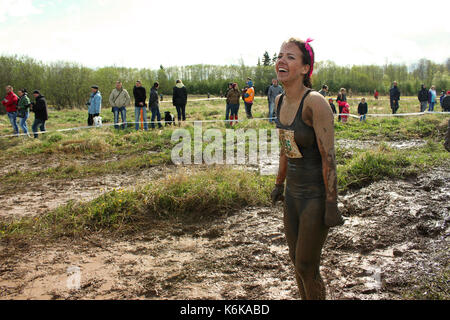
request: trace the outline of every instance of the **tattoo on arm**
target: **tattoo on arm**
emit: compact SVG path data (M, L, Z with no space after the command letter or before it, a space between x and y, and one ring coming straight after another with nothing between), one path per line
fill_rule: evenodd
M326 200L334 203L337 199L337 182L336 161L334 143L334 118L330 108L327 104L325 99L315 97L312 99L313 107L311 107L312 113L312 123L315 131L318 144L322 159L322 166L324 182L326 190Z

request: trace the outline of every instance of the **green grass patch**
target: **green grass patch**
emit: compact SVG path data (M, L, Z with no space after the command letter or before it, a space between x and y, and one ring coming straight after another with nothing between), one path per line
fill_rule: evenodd
M389 148L386 144L381 144L376 150L355 150L350 155L348 150L338 148L337 155L338 169L338 186L341 193L351 189L359 188L369 184L386 178L403 179L410 176L414 176L427 169L434 167L450 167L450 154L446 151L441 143L437 143L429 139L426 145L419 148L399 150Z
M134 191L124 190L116 190L106 193L91 201L83 203L77 203L71 202L47 214L34 218L25 218L11 222L0 222L0 238L29 237L51 237L80 235L86 232L127 232L142 228L149 228L153 219L186 219L199 221L211 218L228 211L238 209L246 206L269 205L269 197L273 184L272 178L254 173L224 168L217 168L192 174L181 173L162 180L155 181Z

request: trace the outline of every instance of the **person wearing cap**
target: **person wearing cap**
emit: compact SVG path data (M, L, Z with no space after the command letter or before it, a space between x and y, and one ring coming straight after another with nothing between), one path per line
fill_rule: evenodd
M27 120L29 116L29 109L31 105L31 102L28 96L28 93L26 89L20 89L18 92L19 97L17 109L17 117L20 118L19 126L22 128L24 134L29 135L28 133Z
M6 95L4 99L2 101L3 106L5 106L7 114L14 131L14 134L18 134L19 130L17 124L17 107L18 99L17 95L13 92L13 88L11 85L7 85L5 89L6 89Z
M350 112L350 107L348 103L345 103L345 104L342 109L342 113L341 118L342 123L347 123L348 119L348 116Z
M145 87L142 86L142 82L139 80L137 80L135 85L133 89L133 93L135 101L135 127L136 131L138 131L140 126L140 123L143 123L144 131L148 131L147 111L146 104L146 91Z
M38 127L42 133L46 131L45 127L45 123L48 119L48 116L47 103L44 96L42 95L41 94L39 90L34 90L33 95L35 99L35 103L32 103L31 111L35 113L35 118L34 122L32 126L32 130L34 135L34 138L38 138Z
M255 90L253 86L253 82L252 82L251 78L247 78L247 85L248 87L244 95L245 108L247 117L248 119L252 119L253 118L252 113L252 109L251 111L254 102L255 94Z
M126 107L130 105L131 101L130 95L126 89L124 89L121 81L116 81L116 87L112 91L109 97L109 102L112 108L111 112L112 111L114 115L114 124L116 129L119 129L119 112L121 117L122 121L121 129L127 128L126 113Z
M91 93L89 101L87 104L88 106L88 126L93 126L94 121L93 118L99 116L101 112L102 98L101 93L98 86L95 85L91 87Z

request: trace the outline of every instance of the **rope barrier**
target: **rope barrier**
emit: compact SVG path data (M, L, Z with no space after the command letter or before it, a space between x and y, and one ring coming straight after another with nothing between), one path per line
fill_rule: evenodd
M29 136L32 134L46 134L56 132L60 132L77 131L85 129L92 129L106 127L127 125L142 124L160 124L164 121L148 121L146 122L140 122L112 123L103 124L99 126L83 126L71 128L58 129L52 131L34 132L26 134L27 133L23 133L4 135L0 135L0 138L4 138L25 136ZM393 117L416 116L420 116L428 114L441 114L450 115L450 112L434 112L424 111L426 112L410 113L388 114L366 114L367 117ZM241 122L242 121L230 120L223 120L218 119L214 120L192 120L182 121L185 123L202 123L225 122ZM359 115L351 114L341 114L337 113L334 117L343 116L347 116L358 119L361 117ZM248 120L255 120L259 121L266 120L276 120L276 117L272 118L253 118ZM200 99L196 100L192 100L189 102L197 101L212 100L210 99ZM217 100L224 98L211 98ZM163 124L167 124L165 120ZM175 121L172 123L175 124Z
M114 124L115 123L108 123L97 126L93 125L94 126L83 126L71 128L60 129L49 131L25 133L13 134L5 135L1 135L0 138L16 137L25 136L30 136L34 134L47 134L57 132L61 132L76 131L86 129L100 129L98 128L117 126L119 127L125 124L127 125L144 124L166 124L170 123L162 120L161 121L135 122L122 122ZM224 122L241 122L244 120L222 120L218 119L216 120L187 120L182 122L187 123L203 123ZM270 120L274 120L277 118L254 118L246 120L255 120L259 121L266 120L266 121ZM175 120L172 124L175 125Z

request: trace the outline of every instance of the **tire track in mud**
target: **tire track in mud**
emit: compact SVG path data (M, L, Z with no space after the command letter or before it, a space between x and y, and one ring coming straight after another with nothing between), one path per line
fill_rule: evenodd
M283 231L282 212L281 206L270 208L248 208L211 221L192 222L180 221L157 221L147 232L117 239L96 235L83 239L64 239L57 243L39 244L0 244L0 299L270 299L299 299ZM403 290L411 287L415 278L427 276L449 265L450 173L448 168L440 168L406 181L379 181L367 187L340 197L340 207L347 220L345 225L331 230L323 252L321 272L327 285L328 299L401 299ZM68 277L67 270L72 265L81 269L81 290L69 290L66 285Z

